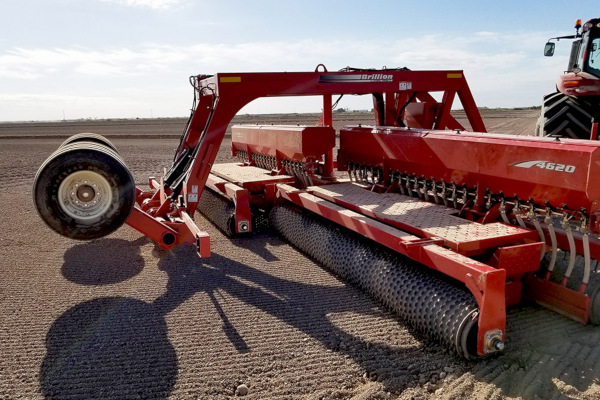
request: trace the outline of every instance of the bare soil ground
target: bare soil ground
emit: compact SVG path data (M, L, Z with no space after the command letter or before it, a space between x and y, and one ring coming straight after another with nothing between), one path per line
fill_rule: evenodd
M74 241L52 233L37 216L31 201L31 183L38 167L66 136L85 130L110 135L140 185L169 165L185 120L155 120L76 123L8 124L0 125L0 204L4 214L0 221L0 399L122 399L224 399L236 397L236 388L245 384L250 399L600 399L600 328L582 325L529 303L508 310L507 349L504 355L476 362L463 362L406 328L397 318L359 290L340 281L277 236L265 232L246 239L228 239L197 213L196 222L211 235L213 256L202 261L188 245L163 253L137 231L125 226L110 236L89 242ZM537 117L536 111L484 113L490 132L530 132ZM224 140L219 161L228 161L228 139ZM275 123L295 120L290 115Z

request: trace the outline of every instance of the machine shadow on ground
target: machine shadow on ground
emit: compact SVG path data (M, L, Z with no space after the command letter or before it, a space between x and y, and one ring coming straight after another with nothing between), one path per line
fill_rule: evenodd
M172 391L178 373L176 352L168 338L168 329L164 316L154 305L132 298L116 296L98 298L77 304L62 314L52 325L46 336L46 353L40 369L40 389L47 398L103 399L108 398L166 398ZM73 246L65 252L61 271L64 277L70 281L82 285L107 285L122 282L139 274L144 269L144 261L141 255L141 247L150 241L145 236L133 242L120 239L99 239Z
M178 367L176 353L167 336L168 328L163 316L152 304L126 297L103 297L80 303L63 313L52 325L46 337L47 352L43 360L40 371L40 385L42 393L49 399L67 398L88 399L127 398L165 398L171 393L177 377Z
M402 347L370 342L349 333L333 324L327 315L334 313L350 312L382 318L390 318L385 312L374 310L372 302L365 297L364 302L349 301L356 289L347 286L335 287L308 284L283 279L237 262L217 253L213 253L210 259L202 260L197 257L193 246L181 246L164 254L158 266L169 276L166 293L153 303L166 314L197 293L207 293L222 320L224 335L240 353L252 351L227 316L219 302L223 292L250 306L263 311L314 338L326 348L350 357L365 370L367 375L382 382L388 391L400 392L409 384L416 385L419 379L419 371L409 371L409 366L417 360L437 358L425 352L422 346ZM264 249L266 245L257 244L255 240L272 240L268 235L261 235L253 238L252 248L258 247ZM241 239L236 246L244 246Z
M75 245L67 250L64 255L64 261L61 271L64 277L72 282L83 285L104 285L122 282L139 274L144 269L144 261L140 249L144 244L151 242L148 238L144 236L132 242L120 239L99 239L84 243Z
M325 348L350 358L361 368L369 379L378 380L386 391L398 394L407 388L421 385L423 375L431 374L431 364L441 368L448 364L460 365L463 371L473 368L475 379L492 384L506 396L531 398L565 392L556 385L567 385L581 391L600 382L594 358L576 360L576 354L590 352L588 347L600 341L600 330L564 319L564 324L556 324L557 315L532 306L508 311L509 349L505 355L468 364L445 354L440 346L428 344L426 349L423 345L403 346L369 341L345 331L330 321L331 314L348 312L376 318L394 318L391 314L377 309L366 295L359 301L349 301L358 290L348 286L324 286L287 280L235 261L216 252L208 259L199 259L192 245L184 245L167 252L155 248L154 253L159 257L158 268L168 275L166 291L151 303L119 296L97 298L75 305L54 321L46 337L47 350L39 374L41 392L48 398L103 398L112 397L167 398L174 389L179 370L176 351L169 339L165 316L198 293L206 294L221 320L224 341L228 341L240 354L253 352L250 342L240 332L239 319L229 315L225 297L232 298L265 312L316 340ZM127 280L142 271L144 264L140 248L149 242L145 237L132 242L109 238L76 245L65 252L65 260L62 271L66 279L82 285L105 285ZM283 242L269 234L260 234L250 240L236 239L237 248L264 250ZM554 327L553 331L539 335L539 324L521 329L531 314ZM535 350L548 336L565 339L551 342L542 353ZM563 371L558 364L569 357L569 366ZM486 363L486 369L475 368L480 363ZM275 254L271 254L274 263L280 262ZM410 331L416 338L421 339L418 333ZM450 393L455 383L449 382Z
M380 343L372 343L349 333L334 325L327 315L333 313L351 312L389 319L386 313L373 308L373 303L366 298L358 303L349 301L356 290L347 286L328 287L285 280L237 262L214 252L210 259L199 259L192 245L184 245L167 252L155 249L155 253L161 256L158 267L168 275L167 291L151 303L127 297L103 297L80 303L69 309L54 321L46 337L47 351L40 369L40 385L42 393L48 398L100 398L115 397L166 398L172 391L178 375L177 355L168 337L167 314L197 293L206 293L221 319L224 336L240 354L253 351L226 313L222 297L224 293L265 312L314 338L326 348L350 357L363 368L369 377L381 381L387 391L399 393L406 387L418 384L420 371L408 368L417 360L435 362L439 357L428 354L422 346L392 346ZM65 254L64 276L83 285L107 284L130 278L144 267L140 254L140 246L146 243L145 239L130 243L117 239L102 239L72 247ZM92 262L87 277L82 260L100 259L111 252L113 246L119 247L118 257L113 255L113 270L107 269L108 263ZM107 272L106 278L102 278L102 271Z

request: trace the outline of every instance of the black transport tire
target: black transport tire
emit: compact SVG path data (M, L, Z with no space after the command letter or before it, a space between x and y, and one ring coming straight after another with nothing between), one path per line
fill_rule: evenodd
M592 118L599 123L600 109L600 100L599 96L568 96L560 92L545 95L540 116L537 122L536 131L536 136L548 136L581 139L589 139L591 134Z
M118 151L114 145L108 139L101 135L93 133L80 133L70 137L63 142L59 147L60 148L66 145L71 143L82 142L90 142L106 146L113 151L118 154Z
M135 184L131 174L118 154L106 146L88 142L76 142L61 146L40 167L34 180L33 189L33 198L35 207L42 220L54 231L69 238L87 240L106 236L120 227L129 216L135 206Z

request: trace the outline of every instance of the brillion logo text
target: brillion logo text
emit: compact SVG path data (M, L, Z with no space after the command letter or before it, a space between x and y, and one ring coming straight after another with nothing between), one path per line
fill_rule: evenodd
M393 79L393 75L389 74L383 74L380 73L376 74L362 74L361 77L362 80L377 81L392 81Z

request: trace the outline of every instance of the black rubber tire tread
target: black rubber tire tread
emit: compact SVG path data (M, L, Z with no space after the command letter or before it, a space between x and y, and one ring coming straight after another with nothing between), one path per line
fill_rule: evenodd
M395 312L410 325L431 339L439 342L463 358L476 359L478 306L474 297L469 293L445 280L443 276L399 254L393 252L357 234L320 217L289 205L280 205L273 208L268 219L272 227L290 242L326 268L347 281L360 287Z
M544 96L541 114L536 127L536 135L541 136L554 136L579 139L589 139L591 134L592 118L594 118L596 122L600 122L600 96L569 96L560 92L556 92Z
M200 198L197 208L204 216L228 236L233 237L235 234L235 207L233 202L209 188L205 187Z
M600 272L596 271L600 268L600 261L591 259L591 271L587 287L585 292L592 300L590 312L590 323L594 325L600 325ZM570 258L570 251L559 250L557 254L557 259L550 280L557 284L561 282L567 270ZM567 287L575 291L578 291L583 279L585 260L583 255L577 254L575 260L575 264L570 278L567 282ZM546 271L551 257L551 253L547 253L541 261L541 271L542 275Z
M113 143L103 136L95 133L79 133L68 138L58 147L60 148L70 143L83 142L90 142L106 146L116 153L118 154L118 150L116 148Z
M127 220L135 205L136 197L134 179L123 161L117 153L103 145L87 142L76 142L62 146L45 160L38 170L33 183L33 199L36 210L41 218L51 229L60 234L67 237L80 240L89 240L105 236L115 231ZM104 177L111 185L113 200L108 209L100 220L92 222L76 219L66 214L61 208L57 197L60 185L70 174L83 170L89 170L97 173Z

